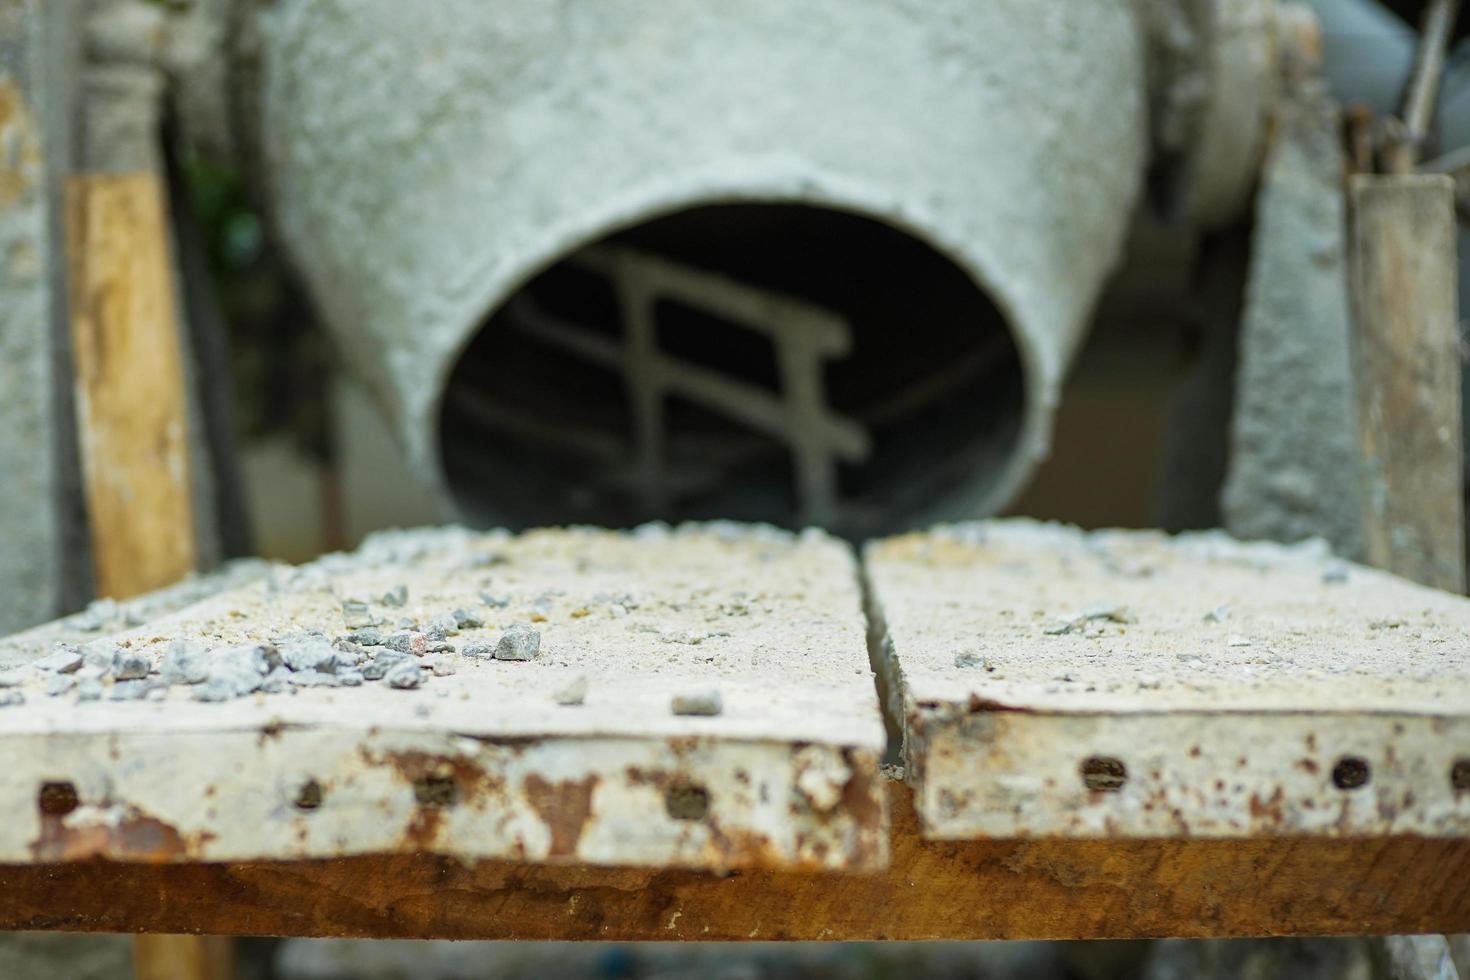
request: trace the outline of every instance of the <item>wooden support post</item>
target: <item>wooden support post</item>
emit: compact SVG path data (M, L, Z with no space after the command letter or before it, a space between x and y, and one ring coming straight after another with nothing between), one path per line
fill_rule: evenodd
M175 582L194 570L196 553L187 434L188 422L169 240L166 199L159 174L143 172L73 175L66 185L67 239L80 451L90 520L96 583L99 594L121 599ZM135 971L140 980L223 980L234 975L229 939L193 936L140 936L135 947Z
M1352 290L1356 323L1357 385L1363 461L1367 562L1422 583L1460 593L1465 591L1459 324L1457 315L1454 184L1446 175L1403 174L1387 176L1356 175L1350 180Z
M149 173L79 175L69 179L67 191L68 250L79 431L98 593L121 599L173 583L195 569L195 552L184 389L164 196L159 176Z
M180 935L144 935L136 936L134 951L136 980L224 980L234 977L233 944L228 937Z

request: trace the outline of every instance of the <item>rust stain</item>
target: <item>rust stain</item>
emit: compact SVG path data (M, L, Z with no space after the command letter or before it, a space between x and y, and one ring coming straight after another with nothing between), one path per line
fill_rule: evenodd
M436 848L447 810L462 803L475 803L483 796L503 791L504 782L499 776L486 772L477 759L460 754L438 754L416 750L390 752L379 757L363 746L359 751L365 763L371 766L389 765L413 791L419 803L403 830L402 841L408 850L428 852ZM425 798L424 785L426 781L433 783L432 790Z
M436 807L420 807L415 811L403 833L403 840L415 851L429 851L434 849L443 820L444 810Z
M1279 785L1269 798L1262 800L1259 794L1253 793L1249 800L1249 810L1253 819L1263 822L1266 827L1274 829L1282 826L1286 822L1282 806L1284 799L1283 791Z
M424 777L446 777L453 780L457 802L475 802L480 796L497 792L503 789L503 781L499 776L487 772L477 759L461 755L443 755L414 750L388 753L384 759L372 759L373 764L389 763L410 786Z
M91 815L77 817L78 811L65 815L41 815L41 835L29 845L33 857L40 862L63 862L99 858L107 858L159 863L198 855L204 845L215 838L215 834L204 832L186 837L171 825L130 806L120 821L100 821Z
M815 870L821 868L821 863L798 852L793 860L774 844L767 835L745 828L726 831L714 816L710 816L704 822L709 832L709 839L705 849L705 860L718 872L737 866L748 868ZM798 851L802 849L798 839Z
M580 780L565 780L553 783L534 773L526 777L524 787L527 799L549 830L551 837L549 857L565 857L574 855L585 825L591 815L591 800L600 779L595 775L589 775Z
M973 714L1002 712L1020 714L1036 714L1035 709L1027 706L1009 704L971 692L966 707L968 713Z

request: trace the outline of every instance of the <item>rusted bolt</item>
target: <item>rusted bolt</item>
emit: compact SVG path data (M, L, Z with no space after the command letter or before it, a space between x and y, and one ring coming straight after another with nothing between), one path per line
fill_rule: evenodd
M314 779L309 778L299 786L292 802L298 810L307 811L312 811L320 807L323 801L323 790L319 782Z
M458 795L456 783L452 777L440 775L425 775L417 778L413 783L415 799L419 805L429 807L449 807L456 804Z
M1453 763L1450 770L1450 781L1452 789L1457 793L1464 792L1470 792L1470 757L1456 759Z
M47 816L63 816L72 812L79 806L79 798L74 784L69 781L51 781L42 783L38 792L38 806L41 813Z
M669 787L665 793L666 811L671 818L678 820L695 821L704 819L708 815L709 805L709 793L704 787L690 784L676 784Z
M1125 764L1117 758L1104 756L1093 756L1084 760L1079 768L1085 786L1092 792L1118 792L1127 781L1127 770Z
M1345 756L1338 761L1332 771L1332 781L1337 788L1343 790L1351 790L1359 788L1368 784L1371 777L1371 769L1368 762L1358 757L1350 756Z

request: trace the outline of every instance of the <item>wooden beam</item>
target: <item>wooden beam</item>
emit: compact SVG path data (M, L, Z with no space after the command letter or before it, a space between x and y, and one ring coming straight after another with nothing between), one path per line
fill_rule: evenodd
M645 870L484 862L474 866L430 855L233 864L130 864L95 862L33 866L0 866L0 928L122 932L165 929L181 932L340 937L550 940L865 940L1197 937L1452 932L1470 930L1470 841L1417 838L1200 840L991 840L934 843L922 839L909 790L890 780L886 787L894 820L891 870L868 875L752 871L724 876L683 870Z
M1454 184L1447 175L1399 175L1383 176L1357 175L1350 179L1351 226L1349 247L1357 342L1357 385L1364 471L1366 561L1419 582L1458 593L1465 592L1460 373L1462 364L1457 307Z
M195 568L195 547L184 388L165 199L159 176L151 172L73 175L66 185L66 211L79 436L92 534L95 577L100 595L123 598L173 583Z

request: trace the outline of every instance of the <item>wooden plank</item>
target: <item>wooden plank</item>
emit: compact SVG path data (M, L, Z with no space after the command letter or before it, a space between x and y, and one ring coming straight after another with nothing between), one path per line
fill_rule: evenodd
M77 174L66 181L66 213L79 432L88 507L93 533L93 558L98 592L105 596L124 597L173 583L194 568L195 550L186 431L187 422L164 194L156 173Z
M1364 471L1367 562L1419 582L1461 593L1465 591L1460 379L1461 365L1457 304L1454 194L1452 178L1442 175L1354 176L1350 182L1352 222L1350 248L1357 340L1357 382Z
M886 789L894 819L891 870L873 874L808 874L755 870L725 876L682 870L542 866L499 862L468 864L427 855L365 856L313 861L236 864L137 865L100 862L0 867L0 928L121 931L157 928L234 934L472 939L735 940L1016 939L1376 934L1463 931L1470 927L1470 842L1403 836L1363 839L1151 840L994 840L939 842L923 840L907 788L889 780Z
M0 771L0 799L17 817L0 825L0 860L242 860L429 851L469 859L522 858L560 862L699 867L875 868L886 862L885 818L877 776L886 738L871 678L854 556L846 545L823 534L721 524L630 533L578 530L478 535L458 529L380 534L354 556L333 555L75 647L86 663L63 678L29 664L52 650L46 629L0 644L0 681L26 701L0 709L0 747L16 762ZM238 676L241 654L288 662L268 685L257 672L238 695L214 701L223 680ZM540 649L526 662L488 656L517 621L539 632ZM400 657L415 687L406 690L356 666ZM674 700L713 690L723 701L715 715L676 714ZM186 678L168 667L175 640L193 643L200 673ZM584 704L561 705L557 696L581 677L587 684ZM65 807L38 808L37 801L56 785L69 786ZM365 620L382 621L372 636L351 630ZM128 656L139 660L133 671L113 667ZM88 682L100 699L78 700Z
M1385 573L1333 559L1320 544L1239 543L1218 532L1170 538L1157 532L1093 532L1026 521L997 521L935 529L871 544L866 552L873 607L886 625L890 686L900 694L907 766L928 834L944 838L1040 836L1241 838L1390 835L1470 836L1470 600L1415 585Z

